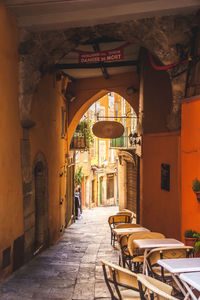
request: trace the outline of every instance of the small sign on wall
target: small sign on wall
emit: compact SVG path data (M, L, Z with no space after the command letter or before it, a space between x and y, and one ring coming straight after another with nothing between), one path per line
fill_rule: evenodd
M163 190L170 191L170 165L168 164L161 164L161 189Z

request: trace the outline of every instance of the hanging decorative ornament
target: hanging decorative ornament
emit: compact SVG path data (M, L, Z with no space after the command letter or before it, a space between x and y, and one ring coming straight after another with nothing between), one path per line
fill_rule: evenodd
M95 136L99 137L100 138L106 138L110 139L117 138L122 136L124 132L124 127L121 123L114 121L99 121L93 125L92 130Z

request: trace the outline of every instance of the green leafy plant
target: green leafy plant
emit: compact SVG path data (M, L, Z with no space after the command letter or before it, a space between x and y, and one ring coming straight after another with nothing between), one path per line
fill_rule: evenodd
M78 132L80 133L80 135L84 136L85 140L85 149L88 150L89 150L90 146L90 144L94 142L94 136L91 129L91 122L85 119L81 121L80 121L76 129L75 133Z
M200 191L200 181L196 178L195 178L192 183L192 188L194 192L196 192Z
M82 167L79 167L75 172L74 181L76 186L81 185L83 180L84 175L82 171Z
M199 251L200 247L200 233L198 232L196 232L196 234L195 232L193 236L196 238L195 246L194 247L194 251L197 252Z
M194 234L198 233L194 230L190 229L186 230L184 233L184 237L189 238L194 238Z

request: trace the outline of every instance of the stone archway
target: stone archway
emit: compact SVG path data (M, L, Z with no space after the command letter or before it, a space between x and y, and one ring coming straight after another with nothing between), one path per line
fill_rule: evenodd
M144 47L152 52L159 59L161 63L167 65L179 61L182 57L181 53L187 48L186 52L189 53L188 48L191 48L192 28L199 25L198 16L190 15L185 16L175 16L146 18L119 23L104 24L95 26L79 28L74 28L43 32L33 32L21 30L20 34L20 43L19 48L20 60L19 69L20 75L19 98L20 111L22 126L27 127L33 126L33 121L31 118L31 108L32 98L37 88L39 82L46 72L50 72L55 64L61 61L62 58L79 45L92 38L108 37L132 43L138 47ZM178 104L178 100L184 97L186 76L185 73L171 81L173 93L173 104L171 114L176 115L179 110L180 104ZM177 44L181 46L182 51L177 51Z
M38 153L36 156L34 163L33 170L34 174L34 178L33 182L34 182L35 215L35 236L34 249L35 251L39 251L43 248L47 247L48 245L48 188L47 184L48 180L47 176L48 176L47 164L44 156L42 153Z
M137 115L139 111L139 105L138 92L136 92L130 95L128 95L126 91L128 86L134 85L137 91L138 91L139 87L138 76L136 72L128 72L123 74L112 76L112 78L107 80L102 78L98 78L79 80L74 84L73 92L77 97L72 103L68 103L68 139L70 145L70 142L76 127L79 121L84 114L89 108L92 104L98 100L106 94L110 92L114 92L123 97L133 108ZM88 85L90 85L93 87L88 90Z

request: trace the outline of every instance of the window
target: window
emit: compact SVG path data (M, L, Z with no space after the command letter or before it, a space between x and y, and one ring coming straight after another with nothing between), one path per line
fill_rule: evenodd
M107 199L115 197L114 196L114 175L112 172L111 174L107 174Z
M115 150L113 149L109 149L109 162L111 163L115 163L115 158L114 160L115 156Z
M108 116L110 117L114 117L114 97L112 98L113 97L109 97L109 100L108 105L109 103L108 108ZM115 120L113 119L115 118L111 119L109 120Z
M100 121L104 120L105 114L105 107L104 106L100 106L97 114L100 118Z
M61 138L64 138L65 136L65 112L64 107L61 107Z
M100 164L101 166L104 162L106 158L106 142L104 141L100 141L99 144L99 150L100 160Z
M80 162L80 151L76 151L75 154L75 161L76 163Z
M83 161L86 162L88 161L88 152L86 151L84 151L83 156Z

